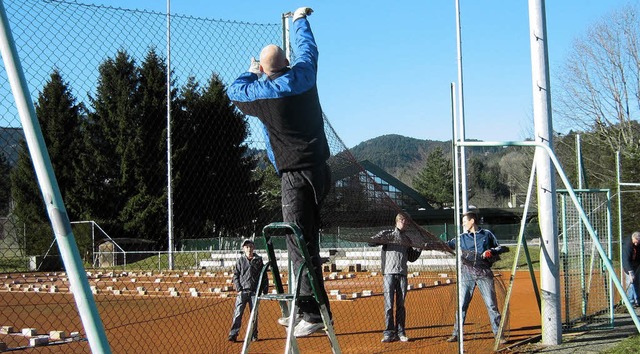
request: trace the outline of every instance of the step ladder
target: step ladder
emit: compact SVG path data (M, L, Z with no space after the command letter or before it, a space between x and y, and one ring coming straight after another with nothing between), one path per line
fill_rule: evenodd
M290 223L276 222L263 227L262 234L265 240L268 261L264 266L259 277L258 289L262 289L261 283L265 273L270 267L276 294L262 294L258 292L255 298L243 344L242 353L247 354L249 348L258 315L260 300L273 300L278 301L281 309L282 316L290 318L287 330L286 344L284 353L299 354L297 339L294 335L294 323L297 311L296 301L299 297L302 271L307 272L313 293L312 298L318 303L321 315L333 354L340 354L341 352L324 297L318 297L319 283L313 270L308 251L301 232L297 225ZM299 269L292 270L296 277L289 276L289 293L285 293L275 255L271 234L276 230L286 231L294 235L298 246L305 260ZM291 282L295 282L295 291L291 292Z

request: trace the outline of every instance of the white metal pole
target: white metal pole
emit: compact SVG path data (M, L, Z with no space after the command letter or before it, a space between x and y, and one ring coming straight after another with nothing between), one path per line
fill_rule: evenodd
M459 126L458 131L460 140L464 141L466 139L465 130L464 98L463 83L462 45L461 32L461 24L459 0L455 0L456 7L456 22L458 66L458 102L459 108L458 112L459 116ZM466 175L466 156L465 147L461 145L460 151L461 197L461 205L463 213L468 211L467 180Z
M542 303L541 313L542 329L542 343L546 345L556 345L562 342L562 333L560 300L559 258L557 240L556 193L555 178L549 156L536 149L537 190L539 223L541 233L540 268ZM545 5L544 0L529 0L530 39L532 70L533 111L534 117L536 141L548 146L553 152L552 127L552 117L550 87L550 82L548 72L548 49L546 28Z
M23 72L3 2L0 0L0 50L21 121L23 130L33 163L38 181L66 271L79 314L85 330L92 353L111 353L103 325L98 312L82 261L71 227L42 133L29 92L28 86Z
M582 173L583 169L582 163L581 148L581 143L580 134L576 134L576 163L577 169L578 185L578 189L583 189L583 177Z
M616 174L617 184L618 206L618 239L619 243L618 252L619 259L622 260L623 231L622 230L622 196L621 192L622 188L621 181L620 151L616 151ZM620 279L624 279L624 271L623 266L621 261L620 263Z
M172 177L172 148L171 137L172 133L171 126L171 31L170 0L167 0L166 33L167 31L167 69L166 95L167 103L167 185L167 204L168 252L168 268L173 271L174 267L174 256L173 258L174 244L173 215L173 200Z
M458 149L463 148L457 144L458 140L458 128L456 110L456 91L455 84L451 83L451 90L452 118L452 143L454 182L454 220L456 235L456 295L457 297L456 316L458 324L458 333L457 331L459 353L463 354L464 350L463 338L464 340L461 293L460 281L461 277L461 257L460 236L461 232L460 219L460 210L461 206L460 199L460 173L459 164L461 163L459 159Z

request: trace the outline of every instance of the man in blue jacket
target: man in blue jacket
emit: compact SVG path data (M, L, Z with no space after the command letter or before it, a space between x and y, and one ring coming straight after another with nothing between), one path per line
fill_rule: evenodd
M463 215L462 221L465 232L460 235L461 263L460 278L458 284L460 290L463 325L467 310L471 302L474 290L477 284L488 312L493 333L497 335L501 317L498 308L494 282L494 276L491 267L498 258L497 256L505 250L499 244L494 234L489 230L480 228L477 223L478 217L475 212L468 212ZM458 338L458 316L456 315L453 333L446 342L456 342ZM450 248L456 250L457 238L447 241ZM500 338L501 345L506 342L504 338Z
M324 130L324 122L316 85L318 57L318 50L307 17L313 11L305 6L294 11L292 30L292 47L295 57L294 64L290 66L283 50L275 44L266 45L261 52L259 63L252 58L248 71L239 76L228 88L227 93L232 102L245 114L257 117L264 125L268 134L268 148L272 149L273 162L281 178L283 221L296 224L300 229L311 259L314 274L320 284L319 295L330 308L322 276L322 266L319 251L320 210L322 202L330 187L330 171L326 163L330 153ZM317 302L311 298L312 291L307 274L303 271L300 294L299 309L301 316L296 317L295 337L307 336L324 328ZM291 261L296 272L304 261L293 235L287 235L287 243ZM265 79L260 79L264 73Z

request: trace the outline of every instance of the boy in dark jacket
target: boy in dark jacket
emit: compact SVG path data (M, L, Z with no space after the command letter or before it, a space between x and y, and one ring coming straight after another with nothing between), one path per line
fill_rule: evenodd
M247 303L252 311L253 307L253 300L256 294L260 273L263 267L263 261L261 257L254 252L255 247L254 242L250 239L245 239L242 244L242 248L244 253L237 261L235 266L232 280L237 293L233 318L231 329L229 333L228 340L234 342L236 341L241 326L242 318ZM268 288L268 282L267 273L265 272L261 284L262 288L260 293L266 293ZM258 324L256 319L255 329L251 339L255 342L258 338Z

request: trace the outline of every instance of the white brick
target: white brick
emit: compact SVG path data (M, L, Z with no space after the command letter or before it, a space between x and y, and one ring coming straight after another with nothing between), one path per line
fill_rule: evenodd
M36 328L23 328L21 332L23 336L31 337L37 335L37 331Z

